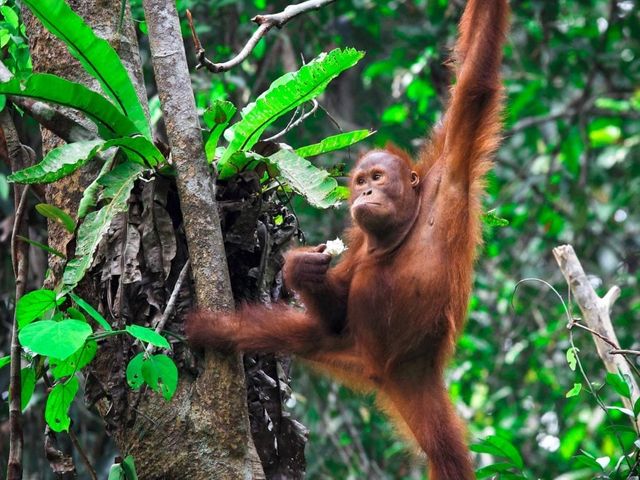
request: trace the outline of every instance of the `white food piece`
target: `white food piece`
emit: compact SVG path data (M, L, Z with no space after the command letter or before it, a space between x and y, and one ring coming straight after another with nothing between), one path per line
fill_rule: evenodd
M326 242L326 248L324 252L334 257L339 255L344 252L347 248L339 237L334 240L330 240Z

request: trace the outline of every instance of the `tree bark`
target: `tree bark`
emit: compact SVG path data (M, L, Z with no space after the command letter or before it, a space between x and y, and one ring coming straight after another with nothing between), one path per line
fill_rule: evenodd
M180 368L180 383L170 403L148 390L132 391L126 384L125 371L128 361L141 348L126 337L115 336L102 343L97 357L89 367L85 393L88 403L96 405L121 453L134 456L139 478L248 479L261 469L250 462L254 458L246 411L246 393L241 365L237 357L230 359L210 354L203 363L181 344L174 344L174 357ZM215 208L207 214L197 202L212 199L213 192L207 176L200 176L190 169L199 163L194 156L188 164L181 160L177 163L189 171L180 174L179 187L185 216L178 213L171 180L159 176L134 188L128 213L116 218L97 253L94 267L77 290L96 307L117 327L133 323L152 325L163 314L172 286L186 260L184 238L173 228L184 220L187 230L210 228L215 222ZM128 9L122 32L117 33L121 0L69 0L70 6L86 20L98 35L106 39L116 48L136 85L141 100L146 106L137 42ZM53 73L100 91L97 85L68 53L64 45L47 32L38 21L23 9L35 71ZM215 246L196 238L189 246L192 255L199 299L206 305L207 299L232 307L227 275L199 255L218 256L218 265L225 260L221 241ZM46 188L46 200L74 216L85 188L95 179L100 165L94 162ZM74 238L56 223L49 223L49 245L73 258ZM188 143L200 135L197 119L182 117L173 128L190 136L179 141ZM49 257L52 274L51 287L61 279L64 263L59 257ZM186 284L182 290L177 317L190 308L191 286ZM48 151L61 142L49 132L43 129L43 150ZM184 158L185 146L174 140L174 158ZM193 102L191 86L179 93ZM181 111L181 104L163 105L168 115L173 107ZM80 115L73 114L74 119L93 129ZM180 332L180 322L176 322L167 329ZM182 41L178 28L177 39Z

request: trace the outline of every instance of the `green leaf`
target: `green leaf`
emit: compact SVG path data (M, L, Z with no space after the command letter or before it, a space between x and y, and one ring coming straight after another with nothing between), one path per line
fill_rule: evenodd
M631 398L631 391L629 386L622 375L618 373L607 373L606 378L606 383L613 387L616 392L620 395L627 398Z
M286 74L275 81L255 102L248 105L242 111L242 119L225 132L225 136L229 142L228 147L219 162L219 169L238 150L247 151L254 145L268 126L281 116L300 105L314 98L324 91L329 82L345 70L353 66L363 57L364 53L353 49L336 49L326 54L322 54L297 71Z
M237 109L231 102L220 100L216 100L213 104L204 114L204 120L208 127L211 131L205 145L206 157L210 164L215 157L215 151L222 133L228 125L230 121Z
M575 371L577 364L577 356L576 358L577 349L574 347L572 347L567 350L566 355L566 359L569 366L572 371Z
M581 383L574 383L574 386L566 393L565 397L568 398L576 396L581 392L582 387Z
M16 316L18 323L20 329L43 315L47 312L59 305L64 301L64 296L56 300L56 293L50 290L44 289L39 289L31 292L21 297L16 307Z
M79 350L64 360L50 358L50 368L55 379L58 379L72 375L83 368L91 362L95 356L98 348L97 343L93 340L89 339L85 343Z
M16 12L9 6L0 6L0 11L2 15L8 24L15 29L19 29L19 18Z
M68 412L78 390L79 386L78 380L75 376L70 378L67 382L55 385L48 396L45 411L45 420L52 430L56 432L68 431L71 421L68 415Z
M634 412L631 410L627 408L615 406L606 406L606 409L609 410L617 411L631 418L635 418Z
M503 473L515 468L514 464L508 463L494 463L496 464L489 465L479 469L475 472L478 479L486 478L496 474Z
M74 233L76 224L71 216L56 206L44 203L40 203L35 206L37 212L49 219L56 221L62 224L69 233Z
M144 166L153 167L165 162L165 158L155 144L145 137L141 136L125 137L111 140L105 143L101 150L105 150L112 147L119 147L127 156L130 161Z
M11 360L11 357L8 355L1 358L0 359L0 369L10 364Z
M503 218L497 216L495 208L482 214L481 218L484 223L489 226L496 227L503 227L509 225L509 221Z
M145 381L154 391L161 393L166 400L170 400L176 390L178 382L178 370L172 359L165 355L153 355L143 361L142 368L142 374Z
M347 132L325 138L319 143L299 148L295 150L295 153L301 157L306 158L326 153L348 147L370 136L375 133L375 131L363 130L354 130L356 131Z
M86 316L79 310L73 307L68 307L66 310L66 314L67 314L69 318L74 319L80 320L86 322L87 322Z
M98 175L85 189L84 191L78 207L78 211L77 215L79 220L84 218L92 208L96 206L101 185L98 183L104 176L109 174L115 160L116 155L115 150L111 155L106 158Z
M110 468L109 474L107 480L127 480L123 469L121 464L117 463L114 463Z
M97 148L105 142L99 139L97 140L81 141L62 145L50 151L41 162L14 173L8 177L9 181L23 184L44 183L50 183L69 175L89 161L97 153Z
M9 177L9 181L26 184L41 183L51 183L69 175L87 163L100 153L110 148L115 147L121 148L129 160L140 165L153 167L164 161L164 157L154 144L143 136L112 139L108 141L100 140L81 141L63 145L52 150L47 155L40 163L14 173Z
M62 292L66 293L74 289L93 262L93 255L100 241L114 218L118 213L125 212L128 208L128 199L135 180L141 175L144 170L142 166L126 162L104 176L101 181L105 189L103 195L112 201L100 209L87 215L77 233L76 257L67 263L63 276L63 285ZM127 175L123 175L126 169ZM123 165L127 166L120 169Z
M144 379L142 373L142 366L145 359L145 353L141 352L131 359L128 364L126 370L126 376L127 382L132 389L136 390L140 388L144 383Z
M98 126L101 138L125 137L139 133L135 125L110 102L100 95L81 84L72 82L50 74L33 74L28 78L24 88L16 78L4 83L0 83L0 93L27 97L68 107L82 112Z
M36 380L36 375L34 367L28 367L21 370L21 409L23 412L26 408L34 392L35 388Z
M38 354L60 359L65 360L80 349L84 344L86 340L92 333L92 329L87 323L77 320L63 320L59 322L48 320L43 320L28 325L21 329L19 333L19 339L21 344L25 347Z
M124 471L127 480L138 480L134 459L130 454L122 461L122 467Z
M27 238L20 235L16 235L16 239L17 238L26 243L32 245L45 251L51 254L59 257L65 259L66 257L64 254L46 245L36 241Z
M155 346L168 349L171 348L169 342L163 337L157 333L153 330L149 328L137 325L128 325L125 329L129 334L138 339L144 342L150 343Z
M92 306L82 298L73 293L70 293L70 297L72 298L74 302L84 310L99 324L107 331L112 331L112 328L105 318Z
M513 463L517 468L522 469L524 464L521 456L517 449L507 440L501 437L491 435L487 437L479 443L470 446L471 450L478 453L488 453L497 456L505 457Z
M271 163L276 166L288 186L301 195L311 204L319 208L325 208L337 206L342 198L342 194L335 179L329 176L328 172L316 167L307 160L297 155L293 151L287 150L281 150L267 158Z
M234 175L242 171L251 170L255 169L260 163L269 163L267 158L253 152L235 152L225 164L219 165L218 174L218 178L222 180L228 179Z
M103 90L115 103L119 110L125 114L135 125L138 130L150 139L151 135L145 114L128 74L116 52L107 41L95 35L91 28L70 8L64 0L24 0L29 9L39 18L47 30L64 42L73 56L79 61L88 73L98 80Z
M622 135L622 129L616 125L606 125L601 127L590 129L589 134L589 138L593 147L595 148L615 144L619 141Z
M636 417L640 416L640 397L637 399L636 399L633 409L634 414ZM1 360L0 361L0 368L3 366Z

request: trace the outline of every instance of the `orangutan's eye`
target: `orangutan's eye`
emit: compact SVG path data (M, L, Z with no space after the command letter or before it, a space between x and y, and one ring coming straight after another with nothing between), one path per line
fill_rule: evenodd
M379 180L382 178L382 174L378 172L375 172L372 177L374 181L378 181Z
M361 176L356 179L356 184L361 185L362 185L366 182L365 181L364 177Z

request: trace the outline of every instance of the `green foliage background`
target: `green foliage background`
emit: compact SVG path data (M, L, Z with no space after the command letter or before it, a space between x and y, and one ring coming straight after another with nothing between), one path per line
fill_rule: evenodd
M615 283L623 290L611 316L623 347L639 349L640 278L640 10L637 0L513 0L512 28L503 69L507 94L504 141L488 183L486 206L511 223L505 227L486 227L467 328L448 374L452 397L468 425L472 443L493 434L512 442L522 454L526 478L621 478L615 468L621 456L639 449L628 418L615 410L606 415L584 389L576 396L565 398L574 384L585 381L567 365L566 351L570 347L562 305L546 286L528 281L514 294L516 284L524 278L540 278L552 284L566 297L566 287L550 252L555 245L571 243L602 294ZM343 0L300 18L262 40L253 55L237 69L220 76L194 70L193 78L199 107L204 110L213 99L225 99L242 106L262 92L288 65L301 66L301 56L308 60L333 47L351 47L368 52L358 66L335 81L320 102L330 116L321 111L282 140L296 148L340 131L369 128L379 132L361 143L379 147L389 141L415 152L426 131L439 120L450 79L444 63L455 39L456 27L464 2L441 0ZM370 399L363 399L300 366L296 371L294 412L310 430L308 478L423 478L422 468ZM222 62L238 50L255 28L250 19L260 12L281 10L287 2L259 0L177 1L180 13L191 8L208 57ZM309 244L338 236L347 219L346 209L319 211L297 201L294 206ZM605 372L586 333L575 333L580 356L590 380L604 386L599 391L607 405L622 406L617 392L605 382ZM0 45L21 69L29 66L18 40L3 40L18 28L7 14L0 28ZM327 167L353 164L361 145L317 160ZM0 172L0 211L10 213L9 191L4 174ZM147 48L140 0L132 2L143 50ZM582 452L610 459L603 471L579 456ZM187 46L192 47L186 21L182 22ZM480 465L492 461L483 453Z

